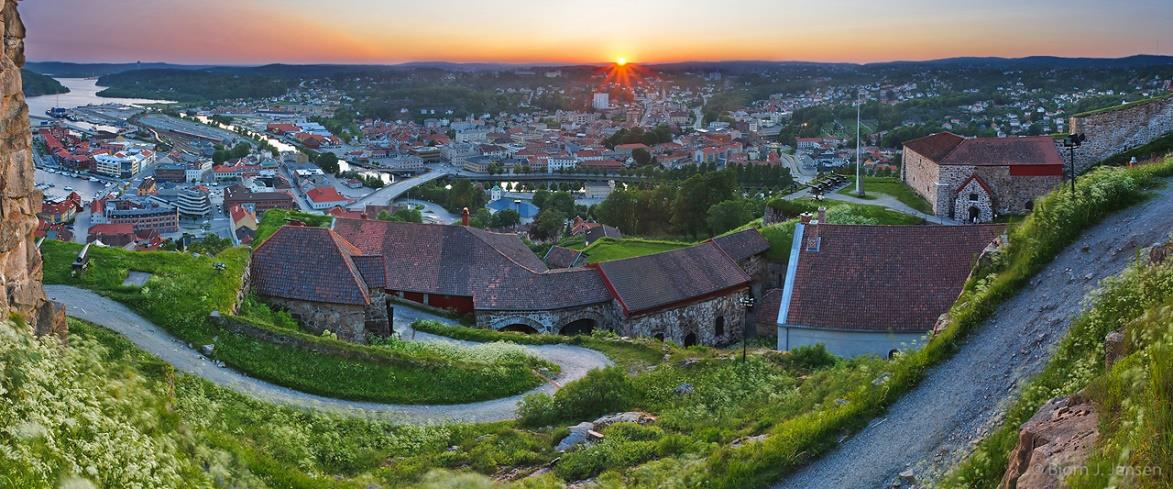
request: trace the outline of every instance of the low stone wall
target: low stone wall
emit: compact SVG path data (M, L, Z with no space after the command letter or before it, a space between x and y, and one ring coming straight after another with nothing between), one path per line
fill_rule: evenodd
M366 327L367 311L366 306L314 302L267 297L265 301L274 306L287 311L298 321L301 326L313 334L320 335L328 329L340 339L360 343L367 343Z
M442 363L403 359L390 355L380 355L368 352L362 351L355 347L349 348L345 345L332 343L324 339L308 338L303 334L292 332L286 333L263 327L233 316L222 315L217 311L213 311L209 318L212 323L226 331L244 335L268 343L291 346L300 349L347 359L386 365L405 366L442 366Z

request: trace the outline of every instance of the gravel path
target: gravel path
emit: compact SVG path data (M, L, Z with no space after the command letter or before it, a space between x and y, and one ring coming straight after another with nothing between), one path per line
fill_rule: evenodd
M1021 385L1044 367L1058 341L1064 336L1072 320L1081 311L1083 299L1103 278L1117 274L1136 257L1136 250L1167 238L1173 228L1173 186L1166 186L1150 201L1113 215L1086 232L1033 279L1028 287L1000 306L994 314L969 335L957 354L927 372L919 385L891 406L886 413L829 453L777 484L775 488L802 488L869 489L888 487L896 482L900 472L911 469L921 486L935 480L970 451L973 445L998 424Z
M499 421L515 417L517 403L527 394L535 392L552 393L562 385L585 376L588 371L611 365L611 361L598 351L569 345L523 345L532 353L559 365L562 369L553 384L547 383L528 392L500 399L464 404L434 405L406 405L344 400L305 393L253 378L231 368L219 367L201 354L121 304L88 290L62 285L45 285L48 297L67 305L68 315L103 326L121 334L141 348L159 357L183 372L201 377L213 383L262 400L305 408L330 411L354 416L371 417L406 423L475 422ZM447 342L476 347L475 343L413 331L408 324L416 319L435 319L446 322L450 320L396 304L395 309L395 328L405 339L419 341Z

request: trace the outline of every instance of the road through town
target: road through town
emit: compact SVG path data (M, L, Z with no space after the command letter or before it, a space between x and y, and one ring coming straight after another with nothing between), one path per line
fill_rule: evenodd
M560 366L561 370L554 382L545 384L528 392L504 398L473 403L444 405L407 405L343 400L305 393L250 377L231 368L219 367L199 352L119 303L88 290L62 285L45 285L45 291L50 298L66 305L68 315L103 326L121 334L142 349L156 355L182 372L198 376L213 383L265 401L356 416L377 418L406 423L477 422L497 421L514 418L519 400L533 392L552 393L562 385L585 376L588 371L610 365L611 361L598 351L567 345L525 345L527 350ZM445 318L397 305L394 328L407 340L431 342L447 342L476 347L476 343L412 331L409 324L417 319L432 319L448 322Z

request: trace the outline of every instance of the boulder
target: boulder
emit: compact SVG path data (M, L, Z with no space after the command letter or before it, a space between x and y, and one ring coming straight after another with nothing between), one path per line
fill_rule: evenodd
M647 413L641 412L625 412L603 416L593 421L594 429L601 429L615 423L625 422L641 424L646 424L656 421L655 417Z
M1017 445L1010 455L1009 464L999 487L1009 489L1057 489L1063 487L1063 481L1067 476L1084 469L1084 465L1098 438L1098 416L1092 404L1078 395L1052 399L1043 405L1034 416L1022 426Z
M1105 368L1110 368L1119 359L1127 355L1127 344L1125 335L1119 331L1112 331L1107 334L1104 341L1105 359Z
M583 422L570 427L570 433L559 442L555 449L559 452L564 452L583 444L592 442L595 438L591 433L594 431L594 424L590 422Z

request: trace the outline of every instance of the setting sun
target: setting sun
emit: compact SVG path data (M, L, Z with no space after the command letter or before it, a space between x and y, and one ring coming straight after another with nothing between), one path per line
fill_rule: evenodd
M627 65L627 61L625 57L618 57L616 61L616 65L621 66Z

